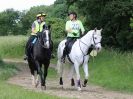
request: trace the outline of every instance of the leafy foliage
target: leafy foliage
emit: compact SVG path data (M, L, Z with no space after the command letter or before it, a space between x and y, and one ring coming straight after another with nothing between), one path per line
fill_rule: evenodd
M1 13L0 14L0 27L1 25L0 31L0 35L13 35L20 32L20 28L21 26L19 24L20 19L19 16L19 12L17 11L12 10L14 9L9 9Z
M48 20L46 21L48 25L49 23L52 27L52 37L56 39L57 38L61 38L65 36L65 28L64 30L65 26L65 23L63 19L57 18L48 18L50 19L46 19Z
M131 49L133 48L131 41L132 41L132 34L130 26L130 18L132 17L133 11L133 2L130 0L94 0L67 0L67 4L70 6L76 4L78 7L79 8L79 12L82 12L82 15L85 15L86 19L86 23L85 24L90 26L91 29L94 29L95 27L102 28L104 29L103 34L103 44L106 45L116 47L118 47L124 50Z

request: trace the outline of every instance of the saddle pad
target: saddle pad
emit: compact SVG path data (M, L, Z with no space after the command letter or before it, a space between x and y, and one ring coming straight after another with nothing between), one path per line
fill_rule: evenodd
M34 45L37 40L37 38L36 38L32 41L32 45L33 43Z

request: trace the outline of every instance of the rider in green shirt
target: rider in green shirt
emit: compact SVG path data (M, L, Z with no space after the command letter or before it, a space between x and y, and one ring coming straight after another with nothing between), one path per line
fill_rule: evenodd
M66 26L65 29L67 33L67 38L66 45L64 49L62 58L62 62L65 62L66 50L66 48L69 43L70 42L74 39L75 39L79 38L81 34L83 35L85 31L85 30L83 26L81 21L77 19L77 15L76 12L72 12L68 14L70 20L66 22Z

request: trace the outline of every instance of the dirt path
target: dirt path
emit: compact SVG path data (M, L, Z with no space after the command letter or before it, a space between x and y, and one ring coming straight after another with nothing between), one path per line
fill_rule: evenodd
M68 70L66 68L64 75L64 89L61 89L61 88L58 83L59 80L57 79L51 79L47 78L46 84L47 86L47 90L43 91L45 93L52 95L54 95L62 97L68 97L68 99L70 98L85 99L133 99L133 95L131 94L127 94L114 91L109 91L104 89L104 88L97 86L89 85L85 88L83 88L81 92L78 92L76 89L76 88L70 86L70 82L68 78L68 76L65 76L68 74ZM14 61L18 64L18 68L19 67L21 71L15 76L9 79L8 82L9 83L21 86L25 88L25 89L34 90L32 91L42 92L41 87L40 89L40 85L38 88L33 88L31 84L31 79L29 69L26 62L25 64L23 61L19 62L21 61ZM15 62L10 60L5 60L5 61L10 62ZM55 65L51 64L52 67L55 67Z

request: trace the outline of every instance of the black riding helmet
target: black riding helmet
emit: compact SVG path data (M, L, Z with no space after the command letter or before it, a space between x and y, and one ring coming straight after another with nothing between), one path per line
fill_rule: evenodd
M76 16L74 17L77 18L77 13L75 12L71 12L67 14L69 15L68 16L72 14Z

